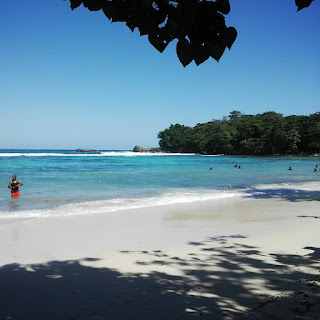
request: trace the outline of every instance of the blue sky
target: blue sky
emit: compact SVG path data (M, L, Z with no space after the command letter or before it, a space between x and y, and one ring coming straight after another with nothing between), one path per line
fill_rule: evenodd
M101 12L91 12L81 6L72 12L68 3L61 0L0 0L0 148L62 148L71 149L82 147L105 149L132 149L136 144L149 147L158 145L157 133L175 123L193 126L199 123L221 118L233 110L238 110L248 114L255 114L271 110L285 114L309 114L320 111L319 75L320 71L320 1L316 0L309 8L296 12L294 0L230 0L231 12L226 18L226 25L237 27L238 37L231 50L226 52L218 63L211 58L198 67L193 63L185 68L179 63L175 50L175 43L171 43L162 54L150 45L146 37L139 37L138 31L133 33L122 23L110 23Z

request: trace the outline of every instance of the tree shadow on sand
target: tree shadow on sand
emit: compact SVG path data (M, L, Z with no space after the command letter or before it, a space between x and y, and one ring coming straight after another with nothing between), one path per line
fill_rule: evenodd
M43 264L24 265L14 264L7 265L0 268L0 281L1 285L0 296L0 319L140 319L254 319L272 319L269 315L275 312L269 307L297 296L295 306L277 315L274 319L301 319L292 316L311 315L316 314L319 304L313 302L316 295L319 299L319 276L315 275L319 268L319 248L311 247L304 248L311 254L303 256L295 255L265 254L255 247L229 241L246 240L243 235L208 238L201 242L189 241L190 252L180 256L171 255L161 250L132 252L123 250L122 254L133 254L140 257L136 264L142 271L138 273L122 273L113 269L88 266L100 260L93 258L65 261L53 261ZM161 265L175 271L175 275L169 272L160 272ZM151 272L144 271L146 266L150 267ZM261 288L268 291L262 295Z
M246 191L247 195L247 198L262 199L267 199L276 198L283 199L287 200L291 202L304 201L320 201L320 191L315 191L296 189L285 188L269 189L256 188L252 188Z
M320 219L320 216L308 215L300 215L296 217L303 218L309 218L316 219Z

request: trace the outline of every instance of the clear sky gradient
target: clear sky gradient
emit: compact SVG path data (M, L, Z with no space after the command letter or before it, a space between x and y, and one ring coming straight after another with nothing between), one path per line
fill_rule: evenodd
M102 12L90 12L82 6L71 12L69 1L55 0L0 0L0 148L60 148L71 149L82 147L105 149L132 149L136 144L147 147L158 146L157 133L175 123L193 126L199 123L222 118L234 109L250 115L272 110L286 115L295 114L310 114L320 111L320 92L319 88L320 66L320 1L316 0L310 7L296 13L295 0L231 0L231 13L226 18L226 24L237 28L238 36L231 50L225 52L219 63L211 58L198 67L193 63L183 69L176 55L174 42L161 54L148 43L147 37L140 37L137 31L133 33L122 23L110 23Z

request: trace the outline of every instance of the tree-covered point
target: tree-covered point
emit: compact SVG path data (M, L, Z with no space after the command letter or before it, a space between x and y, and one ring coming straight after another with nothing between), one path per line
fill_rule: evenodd
M213 154L244 155L307 155L320 153L320 112L315 113L308 116L299 116L295 115L287 116L271 111L255 115L247 115L237 111L233 111L229 115L221 120L215 120L205 123L200 123L193 127L176 124L158 133L159 144L162 151L190 153Z

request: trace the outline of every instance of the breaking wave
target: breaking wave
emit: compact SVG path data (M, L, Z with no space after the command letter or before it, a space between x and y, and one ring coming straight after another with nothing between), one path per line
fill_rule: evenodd
M212 200L218 200L222 199L239 197L243 194L239 191L227 190L222 191L214 190L203 190L202 192L196 191L171 191L158 196L139 198L122 198L94 201L89 201L74 203L63 204L58 207L47 209L4 211L0 212L0 219L17 218L40 218L66 216L74 216L96 214L104 214L110 212L143 208L163 206L169 205L191 203Z

